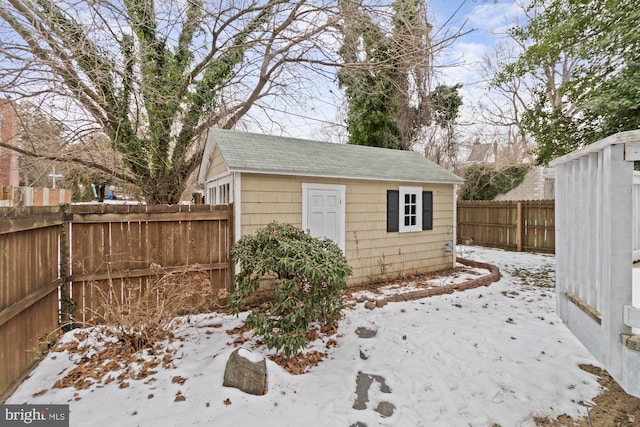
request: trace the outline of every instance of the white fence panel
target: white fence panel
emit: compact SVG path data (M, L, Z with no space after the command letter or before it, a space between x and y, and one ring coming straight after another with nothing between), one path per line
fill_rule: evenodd
M634 261L640 260L640 172L634 172L633 181L632 195L633 213L632 236L633 240L633 257Z
M633 335L640 322L640 310L633 300L633 283L632 264L634 259L640 259L640 174L633 173L633 160L640 156L640 131L631 131L614 135L552 162L556 175L556 285L558 314L567 326L627 392L640 397L640 336Z

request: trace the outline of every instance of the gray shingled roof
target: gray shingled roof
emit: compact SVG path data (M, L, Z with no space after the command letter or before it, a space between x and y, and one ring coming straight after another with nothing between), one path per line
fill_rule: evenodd
M248 172L363 179L431 183L463 183L462 179L419 154L411 151L394 150L354 145L315 141L277 136L250 133L212 128L209 133L205 158L213 154L213 144L217 145L228 168L233 172Z

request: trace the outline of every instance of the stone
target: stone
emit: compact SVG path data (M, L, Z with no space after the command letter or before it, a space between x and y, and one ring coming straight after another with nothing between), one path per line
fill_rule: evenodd
M377 412L380 414L384 417L389 417L394 414L393 413L395 409L394 405L388 402L383 401L378 404L378 406L373 410Z
M364 305L366 309L373 310L375 307L376 309L376 302L372 301L366 301Z
M364 339L375 337L377 333L377 331L375 330L369 329L365 327L358 327L355 332L358 336L360 338L366 338Z
M232 352L227 362L224 375L223 386L237 388L246 393L254 395L264 395L267 391L267 371L265 358L257 357L247 350L243 348L239 348Z

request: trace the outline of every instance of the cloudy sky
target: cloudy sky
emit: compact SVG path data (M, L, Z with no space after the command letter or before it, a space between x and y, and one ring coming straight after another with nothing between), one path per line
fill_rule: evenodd
M436 82L450 84L462 83L463 106L461 113L461 121L468 125L476 120L477 115L476 106L479 100L486 96L486 81L480 73L483 58L491 53L496 45L505 39L507 27L523 20L523 10L521 4L529 0L427 0L428 16L434 27L433 37L438 40L455 33L458 28L470 33L459 38L438 54L435 61ZM272 117L283 125L257 129L249 124L247 130L329 141L345 142L345 134L340 106L342 102L340 90L331 85L320 85L314 89L318 91L315 101L297 111L274 112Z
M460 92L464 100L459 119L463 139L470 143L475 134L488 143L493 131L482 125L478 125L480 113L477 106L481 102L487 105L486 98L493 95L487 91L488 83L485 72L483 77L484 61L486 57L491 57L496 47L510 43L507 30L515 24L525 24L524 9L530 0L458 0L454 1L440 0L431 0L434 26L446 29L461 26L472 32L459 38L447 49L436 57L436 78L439 82L450 84L463 83ZM459 6L460 10L454 15ZM448 22L450 16L454 17Z

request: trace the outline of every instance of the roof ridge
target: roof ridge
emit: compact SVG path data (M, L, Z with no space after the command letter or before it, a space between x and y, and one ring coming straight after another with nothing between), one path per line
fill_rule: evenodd
M459 177L415 151L397 150L292 137L211 128L205 149L206 156L213 156L213 146L217 146L220 153L229 170L233 172L243 172L330 177L389 181L457 183L464 182Z

